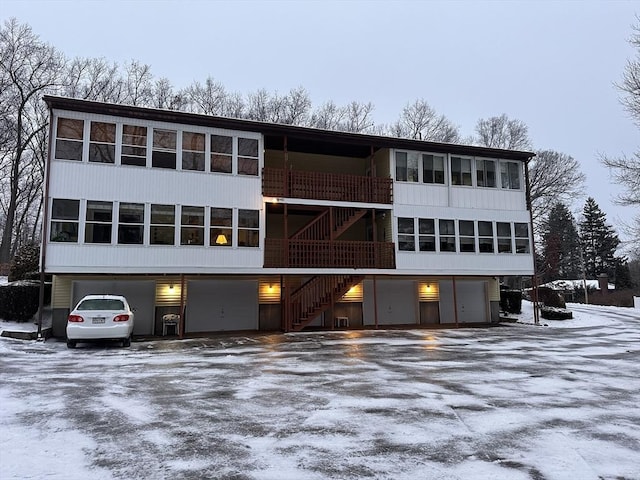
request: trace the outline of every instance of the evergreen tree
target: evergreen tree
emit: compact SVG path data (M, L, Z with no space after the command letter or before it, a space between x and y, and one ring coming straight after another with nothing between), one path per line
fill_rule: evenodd
M543 266L542 273L544 282L560 279L575 279L581 277L582 270L580 254L580 244L578 234L573 216L563 203L557 203L551 210L543 227L542 238L542 246Z
M635 286L631 276L629 265L626 258L622 258L616 263L615 272L615 277L614 281L616 290L633 288Z
M583 209L583 219L580 225L580 239L582 246L586 273L588 278L596 279L599 274L606 273L610 278L614 278L616 265L620 261L615 257L615 253L620 241L612 226L606 224L606 215L600 209L598 205L593 198L589 197L586 202Z

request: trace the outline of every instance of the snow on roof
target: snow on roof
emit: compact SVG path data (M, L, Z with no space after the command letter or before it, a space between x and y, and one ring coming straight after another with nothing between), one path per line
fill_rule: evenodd
M540 287L547 287L555 290L570 291L578 289L584 289L585 281L588 289L600 290L598 280L586 280L579 279L575 280L557 280L540 285ZM608 282L608 290L615 290L615 285Z

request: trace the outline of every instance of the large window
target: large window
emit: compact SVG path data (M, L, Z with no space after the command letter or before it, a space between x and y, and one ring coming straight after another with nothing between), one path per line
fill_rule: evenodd
M175 205L152 204L151 207L150 230L150 243L153 245L175 245Z
M176 167L176 145L177 133L175 130L153 129L152 167L156 168L175 169Z
M210 211L210 237L209 244L213 246L232 246L233 242L232 230L232 209L228 208L216 208L212 207Z
M120 203L119 208L118 241L119 244L143 244L144 236L144 204L132 203Z
M493 253L494 251L493 227L493 223L488 221L478 221L479 247L479 251L482 253Z
M439 234L440 252L456 252L455 229L455 224L454 220L442 219L439 222Z
M186 170L205 171L205 135L198 133L183 132L182 137L182 169Z
M112 123L96 122L91 122L90 131L89 162L104 163L115 163L116 125Z
M233 137L217 135L211 135L211 158L210 163L211 172L232 173L233 145Z
M501 222L497 222L497 231L498 253L512 253L512 247L511 224L509 223Z
M478 187L496 187L496 177L495 160L476 159L476 181Z
M259 140L239 137L238 140L238 175L247 175L258 176L258 158L259 154L258 149L258 141Z
M100 201L94 201L88 200L86 206L85 243L111 243L112 229L112 202Z
M471 159L462 157L451 157L451 177L452 185L459 185L470 186L472 185L471 164Z
M475 232L474 221L461 220L457 223L459 223L459 252L475 252Z
M204 245L204 207L190 206L183 206L181 214L181 245Z
M122 143L121 164L125 165L146 166L147 142L147 128L142 126L137 126L123 125Z
M398 249L402 251L415 251L415 235L414 218L406 218L398 217Z
M530 253L530 251L528 225L527 223L514 223L515 241L515 245L516 253Z
M436 155L426 154L422 154L423 170L423 183L440 184L445 184L445 157Z
M79 209L79 200L63 199L53 199L52 204L51 223L50 240L53 242L78 242Z
M84 121L75 119L58 118L57 125L56 150L55 158L58 159L82 161Z
M501 172L501 182L502 188L509 189L520 189L520 178L521 164L517 162L502 161L500 164Z
M238 209L238 246L245 247L259 247L259 210L250 210Z
M418 219L419 229L419 251L436 251L435 227L435 223L434 219L425 219L422 218Z
M396 170L396 180L399 181L418 182L418 168L419 158L417 152L396 152L395 156Z

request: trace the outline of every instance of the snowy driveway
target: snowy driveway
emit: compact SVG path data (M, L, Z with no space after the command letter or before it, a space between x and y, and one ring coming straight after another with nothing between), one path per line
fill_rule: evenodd
M220 337L199 340L138 342L128 349L97 346L68 350L63 342L37 343L0 338L0 479L15 479L291 479L593 479L640 479L640 312L631 310L583 308L569 324L554 323L549 327L517 324L487 329L344 332Z

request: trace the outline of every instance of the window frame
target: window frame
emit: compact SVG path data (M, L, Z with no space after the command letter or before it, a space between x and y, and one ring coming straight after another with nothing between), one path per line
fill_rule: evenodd
M256 209L239 209L237 211L237 225L236 230L237 246L243 248L260 248L260 210ZM255 226L247 226L242 223L246 220L241 216L243 211L250 214L255 217L256 222ZM243 239L243 235L247 235L245 244Z
M180 246L204 246L205 218L206 210L204 206L188 205L180 205ZM196 219L202 219L199 221Z
M495 159L485 158L475 158L476 184L477 188L498 188L497 181L497 173L496 166L497 162ZM487 169L487 164L493 164L493 185L488 184L488 175L489 169ZM482 181L480 175L482 172Z
M473 157L469 157L461 155L450 155L451 186L474 187L473 178ZM459 159L460 167L459 172L454 169L454 161ZM464 169L463 164L468 162L468 171ZM459 173L459 179L457 176Z
M397 219L396 223L398 251L409 252L416 252L416 236L415 219L411 217L396 217ZM410 232L406 230L410 228ZM404 248L410 246L412 248Z
M475 225L475 221L471 220L463 220L459 219L457 223L458 223L458 251L461 253L476 253L476 234L477 230ZM471 226L472 230L471 236L467 233L463 233L463 225L466 227ZM472 246L469 251L468 246ZM469 244L469 239L471 241Z
M119 202L118 207L118 228L117 245L145 245L145 221L146 217L145 212L145 203L129 202ZM135 209L142 212L142 221L127 221L123 220L123 208L127 207L135 207ZM132 232L138 229L141 233L139 241L125 241L126 231L128 229Z
M85 205L84 244L112 244L113 240L113 201L106 201L86 200ZM90 206L97 207L100 205L106 206L108 204L110 207L108 220L95 220L95 213L99 209L93 210L93 219L91 219L90 210ZM96 233L96 227L97 227L98 234L103 227L108 233L108 241L95 241ZM92 239L89 241L89 228L90 226L92 231L91 235Z
M84 142L86 135L85 133L86 123L85 119L79 119L59 116L56 120L56 129L55 152L54 158L57 160L66 160L70 161L83 162L84 158ZM62 136L64 131L68 130L72 132L75 131L70 127L66 127L62 124L66 121L73 123L77 122L81 125L80 132L80 138L69 136ZM73 152L75 157L79 154L79 158L66 158L59 156L60 152L63 151L62 145L66 145L73 148ZM79 152L77 152L78 146L79 148Z
M89 127L89 146L88 163L106 164L115 164L116 159L117 129L117 124L112 122L96 121L91 120ZM94 139L94 127L99 124L112 127L112 142L107 139ZM98 135L105 132L96 129L95 134ZM106 132L107 137L110 132ZM102 160L98 160L97 158L102 158ZM109 150L108 154L104 153Z
M150 224L149 235L149 244L153 246L175 246L176 242L175 236L176 228L175 221L176 223L176 205L168 204L157 204L151 203L150 207L149 226ZM166 213L154 212L154 206L156 211L161 209L159 208L171 207L172 212L170 216L173 217L171 221L158 221L162 215L167 215ZM154 240L156 239L155 232L171 231L171 235L166 237L171 239L171 243L166 243ZM154 216L156 216L155 222L154 220ZM161 238L162 236L156 237Z
M79 237L80 211L80 200L76 199L56 198L52 198L51 207L50 222L49 242L56 243L78 243ZM75 203L75 215L68 215L64 208L56 210L56 202L71 202ZM71 226L71 231L57 229L56 226L67 227ZM58 212L64 212L60 215L56 216ZM75 230L73 227L75 224Z
M439 244L438 252L443 253L458 253L457 247L456 234L456 224L457 222L453 219L438 219L438 246ZM447 222L446 225L453 225L453 233L443 233L442 230L443 222ZM453 249L449 248L443 249L443 245L452 245Z
M522 190L522 166L521 162L506 160L500 160L500 183L502 189L515 190ZM513 185L515 179L517 182L517 186ZM518 174L515 177L514 174Z

